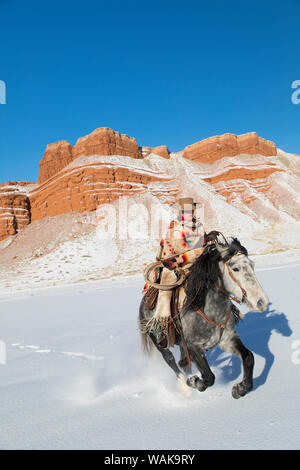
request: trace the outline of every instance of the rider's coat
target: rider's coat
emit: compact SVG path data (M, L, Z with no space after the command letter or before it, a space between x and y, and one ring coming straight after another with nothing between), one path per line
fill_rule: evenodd
M201 223L187 222L183 220L173 220L170 224L165 235L161 240L159 249L157 255L157 259L162 261L168 267L162 269L160 281L161 284L169 284L173 283L177 280L177 276L173 270L176 266L187 267L193 263L203 252L204 228ZM159 290L158 297L155 313L155 317L166 318L170 316L170 302L173 291L165 291ZM144 288L144 293L148 287L147 283Z
M193 262L200 253L199 249L202 249L204 238L204 226L200 223L196 224L192 222L187 222L183 220L173 220L170 224L165 235L161 240L157 258L165 261L170 267L174 267L174 260L173 258L177 256L177 264L182 265L188 262Z

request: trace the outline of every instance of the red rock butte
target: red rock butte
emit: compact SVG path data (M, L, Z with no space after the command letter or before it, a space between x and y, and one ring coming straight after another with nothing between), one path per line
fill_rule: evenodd
M154 194L167 203L177 198L176 190L171 186L172 177L163 171L142 168L137 164L128 164L128 159L144 160L155 154L167 160L170 158L171 153L166 145L153 147L139 146L135 138L122 134L106 127L102 127L79 139L74 146L64 140L47 145L45 153L39 164L38 183L14 182L0 184L0 240L15 234L31 222L49 216L55 216L73 211L82 212L95 210L100 204L113 202L121 196L128 196L147 191L158 182L162 182L161 190ZM234 157L242 154L268 157L277 155L276 145L272 142L259 137L254 131L243 135L226 134L208 138L188 146L180 154L183 158L211 166L224 157ZM251 182L259 178L264 178L276 171L281 171L271 162L267 162L262 169L251 168L247 170L232 166L221 174L202 177L205 181L213 185L230 201L228 190L216 187L221 181L243 179ZM124 165L122 160L91 158L95 156L124 156Z
M186 147L183 153L183 157L189 159L199 161L203 163L211 163L224 157L234 156L242 154L257 154L265 156L272 156L277 154L276 145L272 142L259 137L255 132L251 132L238 136L230 133L219 136L211 137Z
M84 155L84 156L103 155L118 155L129 156L133 158L143 158L135 138L132 138L106 127L102 127L95 130L89 135L79 138L74 147L66 141L60 141L47 146L45 154L39 164L40 168L38 183L41 184L53 176L78 157Z

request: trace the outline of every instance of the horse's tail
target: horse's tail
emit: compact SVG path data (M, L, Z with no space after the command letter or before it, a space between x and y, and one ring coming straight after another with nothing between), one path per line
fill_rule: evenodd
M149 336L147 332L145 332L140 329L140 333L142 346L143 351L145 355L150 355L152 351L154 345L153 342Z

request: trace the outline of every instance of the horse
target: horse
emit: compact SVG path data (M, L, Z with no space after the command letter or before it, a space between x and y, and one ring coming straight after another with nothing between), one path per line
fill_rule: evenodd
M182 305L178 312L178 321L180 325L181 333L176 332L174 344L180 347L181 358L178 364L168 346L162 347L153 331L143 328L155 316L155 307L150 311L144 296L141 302L139 312L139 324L141 337L145 352L150 352L154 345L162 355L164 360L172 369L180 382L187 386L203 392L214 384L215 377L209 366L205 353L208 350L218 347L239 357L242 362L243 370L243 380L232 387L232 397L237 399L246 395L253 388L253 379L254 357L253 353L245 347L235 329L238 321L237 309L231 300L245 303L251 311L264 312L269 304L269 299L255 276L254 264L249 258L247 250L236 237L222 242L216 240L214 244L207 245L199 258L195 261L190 269L190 273L182 285L180 297L183 295ZM195 364L201 376L191 374L191 363Z

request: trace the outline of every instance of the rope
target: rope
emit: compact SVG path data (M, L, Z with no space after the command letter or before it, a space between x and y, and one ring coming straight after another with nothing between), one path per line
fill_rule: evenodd
M172 290L173 288L178 286L182 284L185 280L186 279L186 275L183 269L178 267L175 271L177 274L177 271L180 275L179 279L175 282L171 284L162 284L150 281L149 279L149 275L152 270L159 268L163 268L165 267L161 261L157 261L147 266L145 270L144 271L144 278L147 283L151 286L164 291Z

